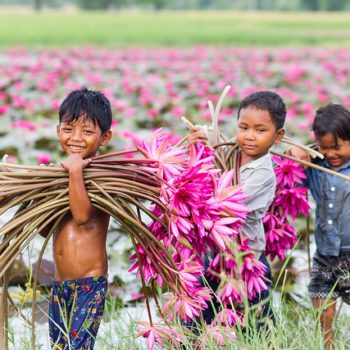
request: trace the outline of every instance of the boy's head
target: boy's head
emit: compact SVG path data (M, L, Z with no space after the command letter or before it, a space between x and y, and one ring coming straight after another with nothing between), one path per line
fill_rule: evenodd
M240 104L238 109L237 138L237 142L243 154L250 160L257 159L264 155L268 152L272 145L280 142L284 135L285 131L283 127L286 116L286 107L281 97L276 93L269 91L260 91L252 94L243 99Z
M316 138L320 153L322 153L333 168L337 169L350 160L350 113L344 106L337 104L329 104L324 107L318 109L313 123L312 128Z
M59 112L59 124L57 127L57 134L62 148L67 155L78 154L83 158L93 157L97 152L100 146L106 145L109 141L112 135L110 129L112 121L112 114L109 100L100 92L81 88L83 89L73 91L65 98L60 107Z

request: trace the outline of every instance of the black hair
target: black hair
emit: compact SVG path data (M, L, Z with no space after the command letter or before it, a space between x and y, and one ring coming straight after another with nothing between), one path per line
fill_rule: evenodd
M65 121L69 123L80 118L87 118L91 119L94 125L98 124L102 132L110 131L112 120L112 114L110 102L101 92L90 90L84 87L78 90L71 91L61 104L59 110L59 122Z
M241 110L246 108L251 107L268 112L277 130L283 128L286 116L286 107L284 102L282 98L277 94L271 91L259 91L249 95L243 99L240 103L238 108L237 119L239 119L240 113Z
M317 139L323 136L328 133L332 134L336 142L337 138L344 140L350 140L350 112L343 106L339 104L332 104L332 103L320 108L316 111L316 115L312 125L312 129Z

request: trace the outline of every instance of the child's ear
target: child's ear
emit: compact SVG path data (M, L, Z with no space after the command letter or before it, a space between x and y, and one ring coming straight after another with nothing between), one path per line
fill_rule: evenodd
M112 137L112 132L113 131L109 130L107 131L102 134L101 141L101 146L104 146L108 144Z
M56 133L59 138L60 130L60 126L59 123L56 127Z
M285 134L285 128L282 128L276 131L277 135L275 142L275 144L279 144L284 136Z

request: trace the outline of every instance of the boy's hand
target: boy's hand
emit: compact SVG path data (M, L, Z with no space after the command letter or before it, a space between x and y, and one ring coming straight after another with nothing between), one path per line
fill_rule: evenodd
M61 161L61 163L64 169L69 172L82 171L89 163L90 165L91 160L90 158L84 159L82 159L79 155L75 154L69 156L63 161Z
M309 153L300 148L295 146L292 146L288 148L285 153L288 155L292 156L301 160L305 160L306 161L311 162L311 158Z
M190 143L203 142L208 140L208 136L205 133L205 132L199 129L195 128L190 128L190 133L188 137L188 140Z
M181 117L181 120L186 124L189 129L190 133L187 138L190 143L193 144L197 142L204 142L208 141L208 137L206 133L200 128L198 128L194 125L185 117Z

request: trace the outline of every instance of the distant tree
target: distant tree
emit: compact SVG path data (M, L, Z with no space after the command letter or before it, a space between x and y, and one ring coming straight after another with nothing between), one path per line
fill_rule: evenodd
M127 5L131 2L128 0L77 0L76 2L79 7L86 10L102 10L107 9L112 7L119 8Z
M301 2L303 8L307 10L316 11L342 11L347 9L348 1L349 0L305 0Z
M211 7L213 1L211 0L199 0L198 6L200 7L198 8L207 8Z
M167 7L167 2L169 1L163 0L154 0L154 2L155 8L159 10L159 9L163 9Z
M326 1L328 2L326 10L329 11L342 11L346 9L348 1L346 0L330 0Z
M40 11L42 8L42 0L34 0L34 7L36 11Z

